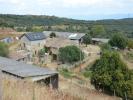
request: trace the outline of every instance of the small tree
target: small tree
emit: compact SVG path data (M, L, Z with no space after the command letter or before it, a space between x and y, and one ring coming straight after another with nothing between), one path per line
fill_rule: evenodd
M7 57L9 53L8 47L5 43L1 42L0 43L0 56Z
M67 47L60 48L59 51L59 58L62 62L66 62L71 63L81 60L85 59L84 58L84 54L83 53L78 47L74 46L65 46Z
M127 39L123 34L117 33L119 34L115 34L110 40L109 43L111 46L115 46L119 48L120 49L125 49L127 45Z
M50 38L56 37L56 35L53 31L50 35Z
M88 34L86 34L83 38L83 43L87 44L86 45L86 46L91 43L91 36Z

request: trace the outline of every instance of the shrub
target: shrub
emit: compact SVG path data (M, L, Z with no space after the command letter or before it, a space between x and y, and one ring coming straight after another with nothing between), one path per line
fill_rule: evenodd
M9 53L8 45L4 44L6 43L0 42L0 56L7 57Z
M116 34L110 39L109 43L111 46L118 47L120 49L125 49L127 46L127 38L123 35L119 33L117 34Z
M59 57L60 61L65 62L71 63L76 62L80 60L83 60L84 58L84 54L83 53L78 47L74 46L65 46L67 47L60 48L59 51Z
M97 60L93 66L92 69L92 75L91 80L93 84L94 84L96 88L100 88L113 93L115 91L117 96L120 96L124 98L126 92L127 97L131 99L133 94L133 83L132 85L133 79L133 75L132 73L122 61L120 58L119 54L117 52L113 52L107 51L102 54L101 59Z

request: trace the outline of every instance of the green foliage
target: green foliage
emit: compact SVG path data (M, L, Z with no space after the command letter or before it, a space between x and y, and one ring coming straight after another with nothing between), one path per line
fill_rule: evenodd
M101 59L96 61L92 68L92 75L91 79L93 84L98 88L98 87L103 89L103 87L105 91L108 91L112 93L115 91L117 93L115 94L124 98L126 92L128 98L133 99L133 86L132 81L133 83L133 76L132 78L133 74L132 73L122 61L120 58L119 54L117 52L113 52L107 51L102 54Z
M66 78L71 78L72 76L72 72L68 71L68 70L64 68L59 71L61 75L62 75Z
M59 58L62 62L66 62L71 63L78 61L81 59L82 61L84 58L84 54L83 53L78 47L74 46L65 46L67 47L60 48L59 51Z
M0 43L0 56L7 57L9 53L8 47L5 43L1 42Z
M84 77L89 78L91 77L92 73L93 72L86 70L88 71L84 71L83 73Z
M38 56L41 57L45 55L45 52L46 54L48 50L46 49L48 48L44 48L42 49L38 52Z
M105 43L107 44L102 44L100 45L101 49L101 51L110 50L108 51L113 50L110 48L113 48L109 45L111 44Z
M31 26L27 26L29 27L26 27L26 31L28 32L32 32L33 30Z
M133 39L128 39L128 47L129 49L133 49Z
M56 35L53 31L50 35L50 38L56 37Z
M120 49L125 49L127 46L127 39L123 34L117 33L119 34L115 34L110 40L109 43L111 46L118 47Z
M94 37L98 37L102 36L106 34L106 32L103 25L94 25L91 30L91 35Z
M0 27L9 27L14 28L18 31L33 31L38 32L46 30L55 31L59 31L76 32L82 32L86 33L89 32L93 35L91 36L102 37L109 37L113 35L114 33L118 32L122 32L127 36L131 38L133 38L133 27L132 29L133 23L133 18L122 19L118 20L102 20L92 21L78 20L63 18L61 18L53 16L44 16L26 15L16 15L4 14L0 14ZM38 30L31 28L33 29L27 29L27 27L29 28L31 26L41 26L45 28L36 29ZM63 25L63 29L62 27ZM22 29L19 29L20 28Z
M91 36L88 34L86 34L83 38L83 43L87 44L85 45L88 46L86 45L91 43Z

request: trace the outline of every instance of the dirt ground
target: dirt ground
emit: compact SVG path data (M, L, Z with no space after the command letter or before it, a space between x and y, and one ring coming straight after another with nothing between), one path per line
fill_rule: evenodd
M120 55L123 61L127 64L128 68L132 70L133 68L133 59L132 62L130 58L130 60L125 57L124 54L125 56L127 52L132 52L133 54L133 50L129 51L127 50L123 50L125 51L122 51L121 50Z

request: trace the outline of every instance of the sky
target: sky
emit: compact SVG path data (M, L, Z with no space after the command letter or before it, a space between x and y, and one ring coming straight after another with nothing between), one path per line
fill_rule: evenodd
M133 17L133 0L0 0L0 13L3 14L9 14L30 15L52 15L62 17L64 17L76 19L88 20L107 19L113 19L129 17Z

